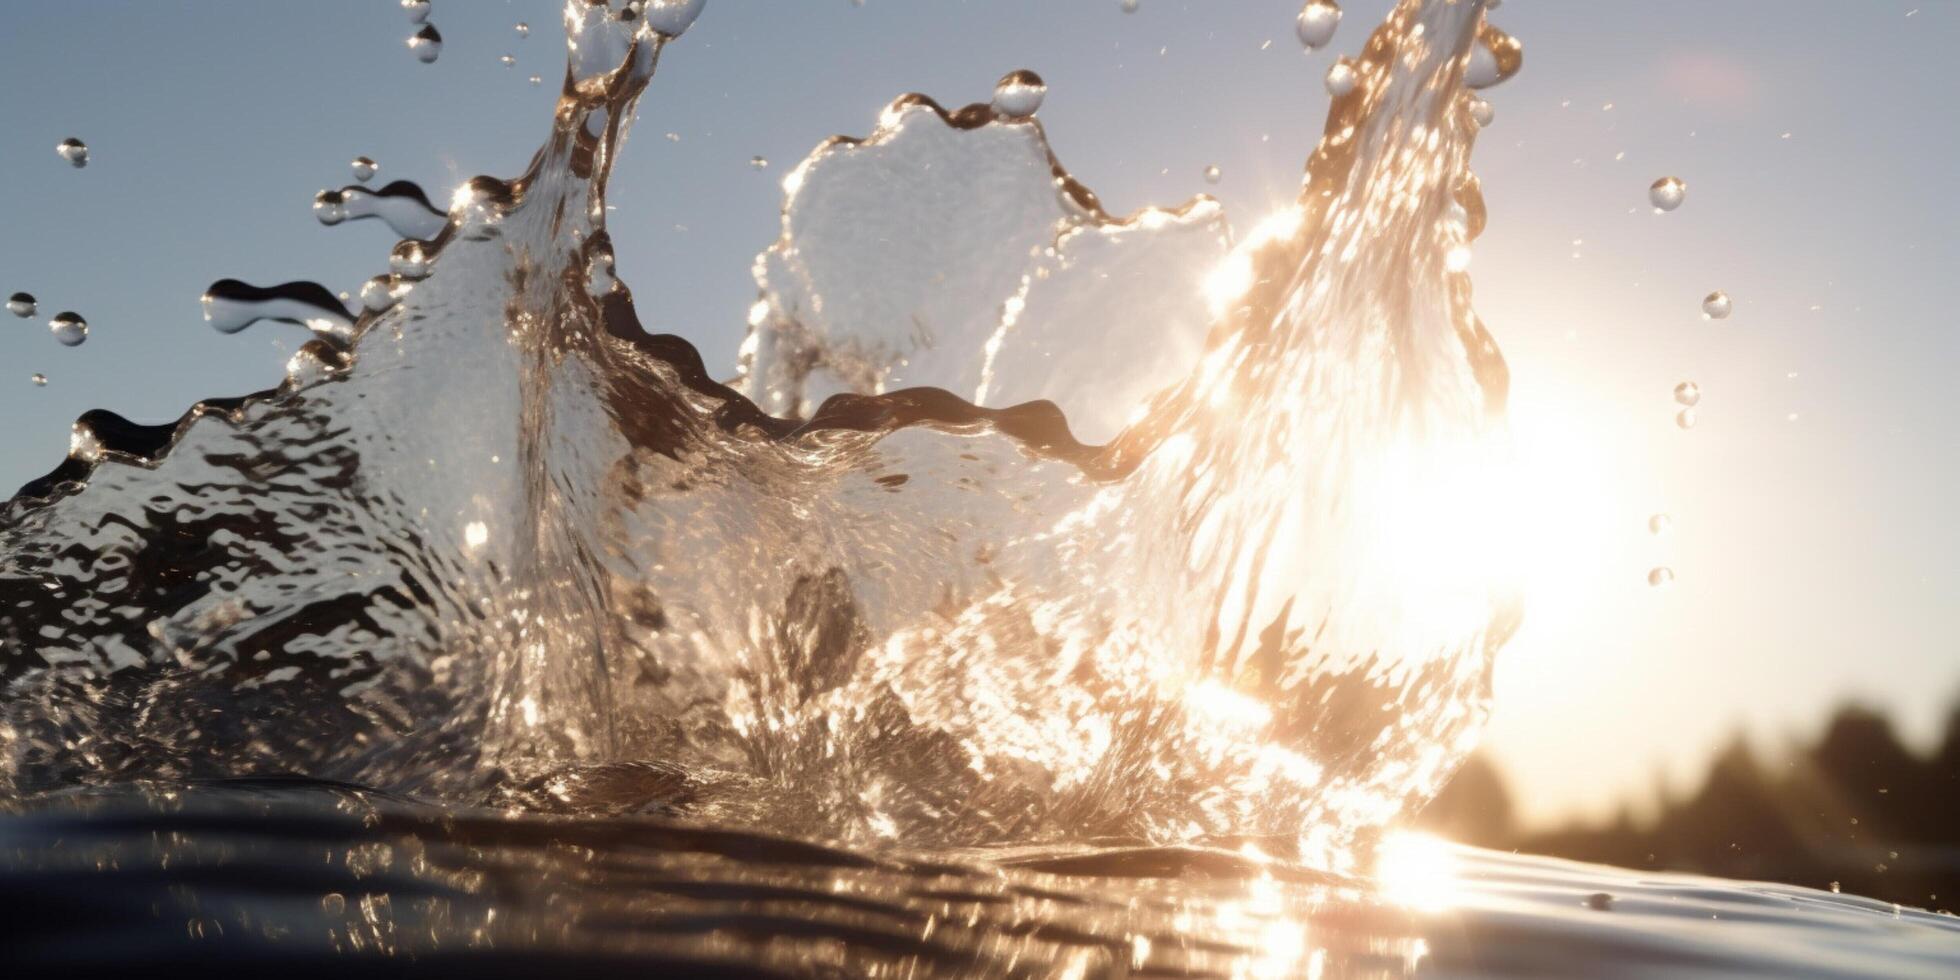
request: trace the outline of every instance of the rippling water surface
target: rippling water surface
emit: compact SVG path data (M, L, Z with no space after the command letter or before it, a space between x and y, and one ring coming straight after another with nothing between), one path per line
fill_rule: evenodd
M642 331L605 231L607 171L663 47L682 39L702 0L568 4L569 63L547 141L523 176L468 180L443 202L408 181L321 192L321 221L383 220L405 238L351 303L312 283L213 283L204 306L220 331L285 319L314 331L276 392L202 402L174 426L139 426L102 411L78 420L69 459L0 509L0 775L14 813L0 827L10 953L41 963L221 957L255 963L354 953L517 973L563 957L821 973L1260 974L1699 969L1935 972L1956 963L1950 921L1797 890L1655 880L1384 838L1384 829L1446 780L1483 725L1492 659L1515 623L1503 359L1470 305L1467 252L1486 219L1470 160L1484 88L1518 71L1522 50L1468 0L1404 0L1350 60L1297 201L1238 238L1209 198L1115 217L1048 150L1033 72L1004 76L992 104L949 110L918 94L896 99L861 137L828 140L787 175L781 237L761 251L740 364L713 369L685 341Z

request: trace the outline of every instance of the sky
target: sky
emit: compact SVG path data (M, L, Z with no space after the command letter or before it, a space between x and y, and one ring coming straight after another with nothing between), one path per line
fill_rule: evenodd
M1535 526L1520 544L1528 569L1526 622L1500 658L1488 744L1533 822L1597 815L1662 783L1684 788L1713 744L1740 730L1770 749L1813 733L1831 706L1851 698L1894 712L1910 741L1929 743L1960 690L1960 388L1952 277L1960 265L1959 142L1948 63L1960 33L1960 0L1649 0L1627 3L1509 0L1491 18L1525 43L1524 72L1487 93L1497 113L1475 152L1491 218L1471 266L1478 308L1512 365L1512 414ZM365 153L388 179L418 180L438 199L471 174L517 175L545 136L564 58L558 5L542 0L436 0L442 57L423 65L403 45L412 28L396 2L104 2L0 6L0 292L30 291L42 302L36 320L0 319L0 484L12 488L59 463L73 418L98 406L144 422L173 419L198 398L269 388L305 331L271 324L223 337L203 324L197 298L212 280L314 280L345 291L385 269L391 235L375 221L322 229L309 212L314 192L351 182L347 161ZM1303 52L1289 0L1142 0L1135 14L1105 0L712 0L696 26L667 52L609 186L617 265L650 329L687 336L711 364L731 365L755 291L749 261L776 236L782 174L829 134L867 134L886 101L915 90L951 105L986 100L1000 74L1031 67L1050 84L1041 116L1057 156L1116 213L1212 193L1243 232L1292 195L1327 108L1321 78L1336 53L1356 51L1388 0L1353 0L1331 50ZM1672 174L1689 185L1680 210L1660 216L1645 204L1648 184ZM88 318L88 343L61 348L44 324L62 309ZM1690 379L1703 390L1697 426L1677 429L1672 389ZM1700 298L1720 288L1735 299L1730 319L1703 321ZM68 135L91 146L89 167L73 170L53 150ZM1646 584L1658 565L1677 575L1666 589ZM1672 516L1670 534L1648 533L1657 512Z

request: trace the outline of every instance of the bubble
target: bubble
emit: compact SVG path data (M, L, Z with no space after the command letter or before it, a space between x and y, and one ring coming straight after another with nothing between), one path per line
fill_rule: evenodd
M1718 290L1707 295L1704 299L1702 305L1702 311L1705 319L1716 320L1727 318L1732 311L1732 302L1729 296L1723 291Z
M1222 178L1222 172L1218 166L1214 165L1208 165L1203 172L1203 176L1207 183L1214 184L1218 184Z
M81 344L87 339L89 327L86 321L78 314L71 311L63 311L52 318L49 322L49 328L56 340L65 346L73 347Z
M354 178L360 182L365 182L371 179L378 170L378 164L372 159L366 156L357 156L351 162L351 168Z
M25 292L15 292L9 298L6 304L7 310L18 317L25 318L33 316L37 310L37 302L34 296Z
M57 153L74 167L79 169L87 165L89 157L89 150L85 143L76 138L71 137L63 140L57 145Z
M344 195L338 190L324 190L315 195L312 207L315 216L323 225L334 226L344 221L347 215Z
M755 169L759 170L766 169L769 165L769 161L763 156L758 155L751 158L750 165Z
M1331 42L1343 12L1333 0L1307 0L1296 19L1296 33L1303 46L1310 51L1318 49Z
M1670 585L1674 580L1675 576L1671 569L1665 566L1659 566L1654 568L1648 573L1647 580L1650 586L1658 588Z
M1479 127L1488 127L1494 119L1494 107L1486 100L1473 95L1468 98L1467 107L1469 114Z
M515 66L517 59L513 54L507 53L500 56L498 60L505 68L511 68Z
M420 24L425 24L432 11L432 5L431 0L400 0L400 5L407 15L411 23Z
M433 63L438 59L442 45L441 35L433 25L425 25L407 40L407 46L422 63Z
M329 915L340 915L344 913L346 905L344 896L339 893L328 893L320 899L320 905L323 912Z
M1353 91L1358 81L1358 74L1350 61L1343 57L1331 66L1325 75L1325 87L1331 96L1338 99L1344 97Z
M1485 22L1479 29L1469 55L1464 76L1464 84L1471 89L1482 89L1497 85L1515 75L1522 65L1522 45L1514 38Z
M1004 76L996 83L991 106L1001 115L1011 118L1023 118L1031 116L1037 112L1045 98L1046 86L1039 74L1022 68Z
M1120 6L1122 11L1127 14L1136 12L1140 4L1140 0L1121 0Z
M1691 429L1698 423L1698 416L1696 410L1692 407L1683 409L1676 415L1676 423L1679 428L1685 430Z
M1651 203L1658 211L1667 212L1672 211L1679 207L1685 199L1686 187L1685 183L1677 177L1669 176L1655 181L1650 187L1649 198Z
M1676 386L1673 393L1676 401L1681 405L1690 407L1694 406L1699 402L1701 395L1698 384L1691 381L1684 381Z
M530 32L530 28L527 22L520 21L515 24L513 29L520 39L527 38Z
M688 29L705 7L705 0L651 0L646 4L644 15L649 26L657 32L669 38L679 37Z
M1648 519L1648 528L1651 534L1658 536L1668 533L1672 527L1671 517L1665 513L1655 513Z

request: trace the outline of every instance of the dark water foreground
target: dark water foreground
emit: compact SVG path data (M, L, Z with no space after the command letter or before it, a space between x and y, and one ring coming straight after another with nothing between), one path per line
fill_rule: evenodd
M0 820L0 949L12 976L195 967L201 974L466 972L479 977L536 976L557 970L700 976L1382 976L1557 975L1960 976L1960 919L1805 889L1633 872L1442 845L1405 847L1374 882L1345 881L1262 858L1253 850L1089 848L921 853L846 849L796 839L637 817L574 817L429 806L349 786L298 780L258 780L127 789L43 801Z

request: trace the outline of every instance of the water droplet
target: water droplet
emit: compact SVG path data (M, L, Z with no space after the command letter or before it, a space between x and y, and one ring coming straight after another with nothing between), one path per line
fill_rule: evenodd
M996 84L991 105L999 114L1011 118L1023 118L1031 116L1037 112L1045 98L1046 88L1045 82L1034 72L1022 68L1003 76Z
M1602 892L1597 892L1589 895L1586 900L1586 904L1589 909L1597 911L1606 911L1611 909L1614 899L1612 895Z
M398 285L387 276L378 276L364 282L359 293L359 298L363 308L372 312L379 312L392 307L409 288L406 284Z
M1730 298L1725 292L1718 290L1703 298L1702 309L1705 319L1716 320L1727 318L1732 311L1732 302Z
M1684 430L1692 429L1698 423L1698 416L1695 408L1684 408L1676 415L1676 423L1678 427Z
M366 156L357 156L351 162L351 168L354 178L360 182L365 182L371 179L378 170L378 164L372 159Z
M1296 20L1296 34L1307 50L1317 50L1330 42L1334 35L1342 14L1341 10L1334 0L1307 0Z
M1668 586L1674 581L1675 576L1671 569L1665 566L1654 567L1648 574L1647 579L1650 586L1658 588Z
M1648 527L1651 534L1658 536L1668 533L1672 527L1671 517L1665 513L1655 513L1648 519Z
M1203 172L1203 176L1207 183L1214 184L1218 184L1222 177L1222 173L1219 167L1215 165L1208 165Z
M1521 69L1523 56L1521 42L1486 22L1480 26L1470 52L1464 75L1464 84L1473 90L1491 87L1509 79Z
M1140 4L1140 0L1121 0L1121 9L1125 14L1137 12Z
M345 196L338 190L324 190L315 195L312 207L315 217L324 225L332 226L341 223L346 217Z
M751 158L750 164L753 168L758 170L765 169L769 166L769 161L764 157L759 155Z
M19 317L24 318L33 316L37 309L37 303L35 297L25 292L15 292L9 298L6 304L8 311Z
M514 32L521 38L526 38L530 32L530 28L527 22L519 21L514 26Z
M499 62L507 68L511 68L515 66L517 58L512 54L507 53L499 56Z
M538 75L533 75L529 77L529 83L532 85L537 86L542 84L542 77Z
M88 147L79 139L71 137L63 140L57 145L57 153L75 168L81 168L87 165L89 157Z
M1674 398L1680 405L1693 407L1699 402L1701 395L1698 385L1690 380L1677 385L1674 390Z
M389 263L391 272L406 279L425 279L429 274L433 258L425 250L421 241L405 240L397 244L390 254Z
M82 344L87 338L89 328L87 322L78 314L71 311L63 311L52 318L49 323L49 327L56 340L65 346L73 347Z
M1488 127L1494 119L1494 108L1488 101L1473 95L1467 98L1467 106L1469 114L1479 127Z
M417 58L424 63L432 63L438 59L442 45L442 37L434 26L426 24L406 41L407 45Z
M344 896L339 893L327 893L320 899L320 906L323 912L329 915L340 915L344 913L346 904Z
M46 374L36 373L30 376L31 382L38 387L46 386L48 380Z
M1657 180L1650 186L1649 199L1655 209L1664 212L1672 211L1679 207L1685 199L1686 187L1685 183L1677 177L1668 176Z
M1330 67L1325 76L1325 86L1330 95L1337 99L1344 97L1353 91L1358 81L1358 74L1348 58L1341 58Z
M669 38L679 37L688 29L705 7L705 0L650 0L645 7L644 15L649 26L657 32Z
M432 11L432 5L431 0L400 0L400 5L407 15L411 23L422 24L426 22Z

